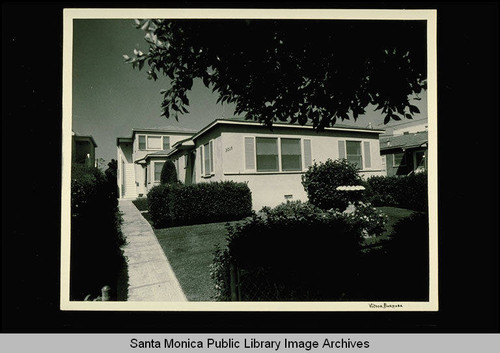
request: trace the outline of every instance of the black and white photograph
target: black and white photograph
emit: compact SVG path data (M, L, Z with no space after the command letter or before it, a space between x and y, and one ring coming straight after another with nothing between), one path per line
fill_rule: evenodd
M61 310L286 311L438 311L437 232L437 146L436 13L432 10L198 10L66 9L64 13L63 54L63 148L61 254Z

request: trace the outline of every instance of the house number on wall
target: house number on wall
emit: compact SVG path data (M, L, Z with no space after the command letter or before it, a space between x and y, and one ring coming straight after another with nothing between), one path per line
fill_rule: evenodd
M233 150L233 148L231 145L229 148L228 146L225 150L225 152L229 152L229 151Z

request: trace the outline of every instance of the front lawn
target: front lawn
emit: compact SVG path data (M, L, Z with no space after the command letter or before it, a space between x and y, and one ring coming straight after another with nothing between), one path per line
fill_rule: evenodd
M227 222L175 227L159 229L153 229L176 275L185 294L189 301L213 301L214 292L214 284L210 276L209 267L213 260L213 252L216 246L225 247L227 234L225 226ZM380 247L379 243L391 234L394 226L398 221L411 215L414 211L393 207L377 207L377 209L384 212L388 216L387 231L379 237L364 239L364 245L367 251Z
M384 206L382 207L375 207L380 211L384 213L388 216L388 220L386 226L386 230L381 236L377 237L370 238L364 239L363 244L365 247L370 248L374 247L383 240L387 240L393 231L395 224L402 219L407 217L411 215L414 211L406 209L395 207Z
M160 229L153 229L167 257L186 296L189 301L213 301L214 289L214 285L209 272L209 266L213 260L213 252L216 246L225 247L227 233L225 228L226 222L175 227Z

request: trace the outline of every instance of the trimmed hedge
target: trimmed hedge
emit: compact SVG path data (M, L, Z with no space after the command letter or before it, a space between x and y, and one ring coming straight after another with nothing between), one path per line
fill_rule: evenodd
M401 220L394 226L394 230L389 239L384 241L380 249L368 253L361 258L361 268L364 269L360 273L357 292L354 299L359 300L384 301L426 301L429 297L429 221L427 212L415 212L410 216Z
M112 299L126 300L121 279L125 263L120 246L124 244L124 239L121 230L121 216L118 210L118 203L116 197L116 180L108 173L106 175L96 168L76 164L72 165L71 185L71 253L70 276L70 300L83 300L89 293L93 299L101 294L101 288L106 285L111 286Z
M371 203L376 206L394 206L419 211L427 211L428 205L428 198L427 173L419 173L406 176L375 176L368 179L367 181L369 197Z
M308 196L309 202L324 210L335 209L341 211L345 210L350 202L363 201L363 192L348 192L335 190L339 186L346 186L361 185L362 181L356 166L344 159L334 160L329 159L323 163L316 163L310 167L306 173L302 177L302 184Z
M240 271L242 300L340 300L348 294L356 279L358 260L361 255L361 245L362 233L360 227L352 222L343 214L334 210L324 211L309 203L296 201L279 205L273 209L265 208L260 212L244 222L228 227L228 244L225 250L217 249L211 269L211 275L215 282L218 300L230 300L229 263L234 263Z
M226 221L239 220L252 214L252 206L251 191L246 183L238 183L231 181L224 181L222 182L214 182L189 185L167 184L156 186L149 191L148 196L148 206L151 219L155 228L162 228L170 226L197 224Z
M419 301L428 299L428 244L429 234L427 213L417 212L397 223L390 237L380 242L380 246L367 251L363 244L363 233L366 210L362 207L359 215L342 213L334 210L324 211L310 204L298 201L280 205L273 209L265 208L251 218L232 226L227 226L229 236L226 249L217 248L210 268L216 291L215 299L223 301L231 300L231 288L230 267L232 263L239 271L239 287L242 301L300 301L321 300L338 301L342 300L359 301Z

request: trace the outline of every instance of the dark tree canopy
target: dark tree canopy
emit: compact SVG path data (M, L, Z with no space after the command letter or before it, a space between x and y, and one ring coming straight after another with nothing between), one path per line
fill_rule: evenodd
M235 104L235 114L270 125L277 120L303 124L311 123L318 129L332 125L340 119L358 118L369 104L375 105L385 116L384 122L409 118L420 111L410 101L410 96L419 94L426 86L426 21L288 20L136 20L136 26L146 32L145 37L150 47L146 54L135 49L133 57L124 55L125 61L142 70L146 63L148 78L155 80L163 74L171 80L171 88L163 90L162 115L178 119L178 114L187 113L189 104L187 93L192 87L194 79L199 78L218 95L218 102Z
M161 184L175 184L178 182L177 173L175 165L172 161L168 160L164 164L162 168L160 176L160 180Z

